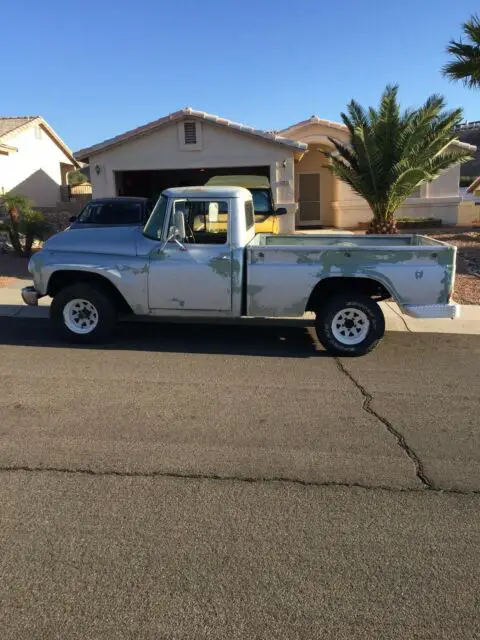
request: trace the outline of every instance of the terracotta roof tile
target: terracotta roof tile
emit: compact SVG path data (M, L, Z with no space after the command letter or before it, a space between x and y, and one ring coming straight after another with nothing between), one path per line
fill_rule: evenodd
M76 159L85 160L90 156L122 143L126 142L139 136L155 130L170 122L190 117L204 120L220 126L225 127L275 143L287 146L297 151L304 151L308 148L307 144L272 133L261 130L214 115L187 107L156 120L87 148L81 149L75 153Z

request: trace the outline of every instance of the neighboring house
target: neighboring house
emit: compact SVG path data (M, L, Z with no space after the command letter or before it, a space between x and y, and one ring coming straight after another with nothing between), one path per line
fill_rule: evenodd
M60 187L67 184L67 173L79 165L71 151L43 118L35 115L25 117L0 117L0 194L10 191L31 198L36 208L53 209L61 199Z
M334 149L329 137L347 141L348 133L344 125L313 117L279 132L265 132L203 112L186 108L143 126L77 152L76 159L90 164L90 178L95 198L119 195L156 198L165 187L203 185L214 175L244 174L265 176L270 179L275 205L287 208L288 215L281 217L282 231L319 226L353 227L372 218L366 202L330 173L327 168L328 160L324 152ZM400 210L398 214L416 217L436 217L450 223L457 223L460 200L459 191L459 165L446 172L431 184L423 186ZM467 145L474 152L476 147Z
M326 168L328 162L324 151L335 151L329 137L344 142L348 142L348 130L344 125L312 116L311 118L293 125L278 133L297 139L308 144L308 151L295 167L295 195L299 205L296 223L298 227L308 227L320 224L337 227L351 227L371 220L372 214L366 202ZM422 186L397 210L397 217L406 216L416 218L435 217L449 224L457 224L461 199L459 188L460 165L457 165L444 173L431 183ZM463 147L474 153L477 147L460 142L454 142L453 144Z

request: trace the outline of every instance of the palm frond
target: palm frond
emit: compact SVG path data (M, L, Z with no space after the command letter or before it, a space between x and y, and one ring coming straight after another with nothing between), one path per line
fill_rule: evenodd
M467 39L467 42L451 40L447 46L447 53L451 56L451 60L444 65L442 69L443 75L453 81L462 81L468 88L476 88L480 87L480 19L477 15L473 15L470 19L462 25L463 32Z

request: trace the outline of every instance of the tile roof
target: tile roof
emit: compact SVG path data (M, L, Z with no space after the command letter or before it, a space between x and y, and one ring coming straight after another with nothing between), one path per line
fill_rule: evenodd
M14 116L12 117L0 116L0 144L5 147L4 141L9 139L13 134L20 133L20 129L28 129L31 125L40 126L44 128L75 166L78 166L78 162L73 156L72 152L69 148L50 126L41 116Z
M305 120L295 123L280 131L280 133L286 133L306 125L311 124L319 124L335 129L344 131L348 130L346 126L342 123L336 122L321 118L313 114L311 117Z
M219 126L234 130L241 133L261 138L267 141L283 145L289 147L295 151L304 151L308 149L308 145L299 141L290 139L272 132L268 132L239 123L234 122L219 116L200 111L187 107L156 120L87 148L81 149L75 153L75 157L80 160L84 160L94 154L148 133L174 121L188 117L206 121Z
M12 132L16 129L25 125L38 118L38 116L28 116L6 117L0 116L0 138Z

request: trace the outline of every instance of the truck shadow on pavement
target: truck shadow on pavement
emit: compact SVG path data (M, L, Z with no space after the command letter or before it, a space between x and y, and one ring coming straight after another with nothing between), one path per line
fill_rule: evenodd
M77 345L62 341L55 333L47 319L0 317L0 345L9 345L102 350L123 350L180 353L218 354L292 358L330 357L314 340L310 330L305 326L259 325L248 325L154 322L119 322L111 341L105 344Z

